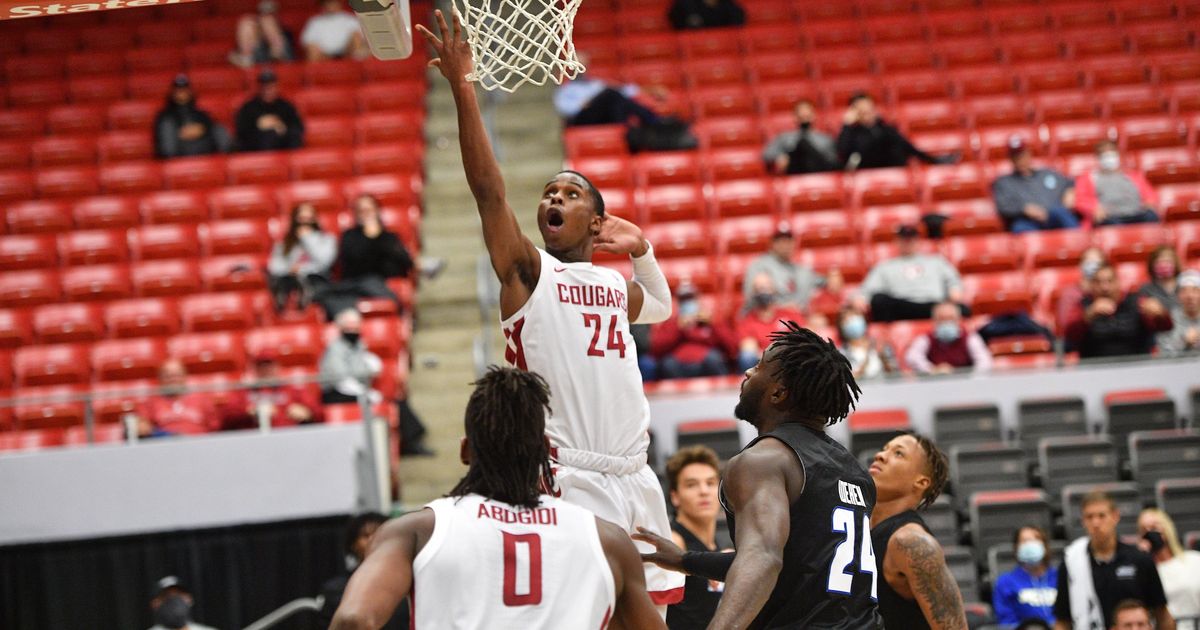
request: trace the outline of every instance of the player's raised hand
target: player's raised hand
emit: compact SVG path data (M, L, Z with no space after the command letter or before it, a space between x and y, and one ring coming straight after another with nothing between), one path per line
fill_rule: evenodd
M682 560L684 552L672 541L662 537L649 530L638 526L638 533L630 535L635 540L655 546L655 552L641 554L643 562L653 563L664 569L683 572Z
M630 221L611 215L605 215L599 234L595 236L593 243L596 250L602 251L619 255L627 255L640 256L645 254L648 244L643 237L641 229Z
M435 50L437 57L429 62L430 67L438 67L443 76L453 83L461 81L473 70L473 57L457 12L452 15L452 27L448 25L441 10L436 10L435 17L440 35L435 34L422 25L416 25L416 29L420 32Z

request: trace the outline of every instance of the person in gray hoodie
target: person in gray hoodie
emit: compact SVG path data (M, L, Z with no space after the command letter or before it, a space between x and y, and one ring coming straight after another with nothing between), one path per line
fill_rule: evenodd
M919 232L915 226L903 225L897 231L898 256L875 263L861 286L860 307L869 304L872 321L893 321L931 318L934 307L939 303L948 301L959 304L964 316L968 315L967 309L961 306L962 284L958 270L943 256L936 253L924 254L919 251Z
M268 280L276 311L281 311L286 308L293 294L299 294L299 308L305 308L316 290L328 284L330 270L337 257L337 238L333 235L321 230L317 217L317 212L312 203L302 202L293 207L288 230L283 239L274 245L267 264Z

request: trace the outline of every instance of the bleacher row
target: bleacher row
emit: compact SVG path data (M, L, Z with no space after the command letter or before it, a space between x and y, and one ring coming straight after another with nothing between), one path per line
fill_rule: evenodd
M996 404L964 405L935 409L931 433L950 458L951 479L947 493L924 514L927 524L946 548L947 559L967 601L982 601L995 577L1013 566L1012 531L1019 524L1032 523L1044 527L1053 536L1052 550L1059 553L1066 542L1083 534L1079 513L1080 498L1092 489L1101 488L1115 498L1123 515L1118 532L1123 536L1136 535L1136 516L1143 506L1157 505L1172 515L1183 538L1193 545L1200 537L1200 433L1194 428L1196 419L1182 421L1174 403L1161 389L1112 392L1105 399L1106 416L1099 425L1088 421L1081 398L1021 400L1015 429L1003 429ZM895 433L912 427L904 409L882 409L856 412L849 420L851 434L849 447L866 463ZM729 419L680 423L677 435L678 445L709 444L725 459L741 448L735 423ZM1193 417L1200 408L1199 387L1192 392Z
M158 368L168 356L181 359L188 369L190 386L216 386L240 384L251 359L266 348L277 354L285 377L310 378L331 332L314 306L303 312L275 313L266 289L265 260L272 244L282 236L295 203L313 202L324 230L336 233L354 224L347 203L359 194L372 194L384 204L383 224L399 234L414 256L419 255L425 82L423 52L405 62L350 61L274 65L285 98L295 101L305 120L305 150L209 156L160 161L153 159L152 123L175 72L187 71L203 107L228 126L233 112L250 94L254 71L229 67L226 59L244 3L217 0L155 9L0 23L0 56L4 58L0 95L0 259L0 396L25 402L0 408L0 451L87 443L84 419L89 405L97 443L123 440L122 416L153 395ZM364 342L385 361L377 386L388 400L402 392L407 378L414 282L393 278L388 284L401 298L400 312L390 300L362 300ZM314 9L311 3L292 0L283 3L282 20L295 36ZM326 407L327 422L354 421L360 412L353 405Z

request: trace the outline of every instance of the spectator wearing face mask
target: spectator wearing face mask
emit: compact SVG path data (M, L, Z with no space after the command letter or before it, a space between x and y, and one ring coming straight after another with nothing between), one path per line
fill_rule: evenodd
M745 304L750 304L754 294L754 281L761 275L766 274L776 289L780 305L803 311L807 306L815 290L823 283L823 279L809 267L791 260L796 250L796 243L790 224L781 221L772 237L768 251L753 260L747 268L743 280L743 299Z
M790 175L833 171L839 168L836 145L832 137L814 127L816 111L812 102L805 99L798 102L795 107L797 128L780 134L771 140L763 150L763 159L773 173Z
M666 379L724 375L728 372L726 360L735 353L737 345L733 332L724 325L713 321L712 314L701 302L694 286L684 282L675 292L678 302L677 315L654 327L651 339L651 352L659 360L659 377Z
M157 581L154 588L150 606L155 623L149 630L215 630L215 629L191 620L192 610L194 603L193 597L191 593L176 576L166 576Z
M1075 178L1077 210L1085 217L1089 217L1093 225L1107 225L1158 222L1159 217L1156 211L1158 196L1141 172L1121 168L1121 157L1114 142L1106 140L1097 144L1098 169Z
M788 320L803 324L804 318L800 312L778 303L778 296L770 277L761 273L754 281L754 292L746 312L737 324L736 331L738 342L737 367L739 372L744 372L757 364L762 353L771 344L771 333L785 330L780 320Z
M1153 297L1163 304L1169 311L1178 307L1179 303L1177 294L1178 286L1177 278L1181 271L1181 262L1175 248L1171 246L1164 245L1153 250L1147 260L1147 267L1151 280L1145 284L1139 289L1138 294L1144 297Z
M1003 625L1016 625L1028 619L1040 619L1052 625L1055 621L1053 609L1057 594L1057 568L1050 565L1050 555L1047 548L1048 538L1044 530L1034 525L1027 525L1017 529L1014 535L1014 549L1018 566L997 578L993 591L993 607L997 623Z
M1149 508L1142 511L1137 520L1138 532L1142 539L1138 546L1154 558L1167 600L1167 608L1180 630L1200 630L1200 552L1185 549L1180 543L1174 521L1161 509Z
M1173 325L1171 331L1159 334L1157 338L1157 346L1160 353L1165 356L1172 356L1200 350L1200 271L1188 270L1181 274L1178 283L1178 306L1170 312Z
M1091 294L1083 298L1065 326L1064 337L1079 350L1081 358L1123 356L1149 353L1156 343L1155 333L1172 330L1171 316L1163 305L1154 298L1122 293L1114 267L1106 264L1096 271L1091 282Z
M333 319L339 335L328 343L319 363L319 375L322 385L322 402L326 404L357 402L359 395L366 394L372 403L380 401L380 394L371 388L372 383L382 370L383 364L378 356L368 351L361 337L362 316L356 309L344 309Z
M910 368L920 374L948 374L958 369L972 368L976 372L985 372L991 369L992 357L985 342L978 334L965 328L959 306L951 302L942 302L933 309L934 328L932 332L916 338L906 352L905 359Z
M841 341L840 350L850 363L855 378L859 380L876 378L898 371L894 349L890 344L878 340L869 335L867 321L864 313L853 305L849 305L839 312L838 325Z

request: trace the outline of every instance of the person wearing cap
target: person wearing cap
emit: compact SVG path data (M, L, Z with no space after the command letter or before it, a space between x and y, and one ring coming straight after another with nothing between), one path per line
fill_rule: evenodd
M765 253L753 260L746 270L743 279L743 299L748 308L755 294L754 280L765 273L775 288L779 305L801 311L805 310L813 294L824 282L823 278L814 272L810 267L792 260L796 250L796 242L790 224L781 221L773 234L769 248Z
M195 94L187 74L178 74L173 80L165 100L164 108L158 112L154 124L155 145L156 155L161 158L204 155L229 151L232 146L232 139L224 126L214 121L211 115L197 107Z
M935 305L947 301L961 304L962 294L961 278L956 268L941 254L920 252L917 227L910 225L901 225L896 232L898 256L875 263L860 286L859 307L864 309L869 304L872 321L886 321L930 319ZM966 315L967 309L960 305L960 310Z
M159 579L153 587L150 607L155 624L148 630L216 630L208 626L197 623L191 619L194 600L190 591L177 576L171 575Z
M1110 140L1103 140L1096 145L1097 169L1076 178L1077 207L1081 215L1090 219L1093 225L1109 225L1159 222L1159 216L1155 208L1159 202L1157 194L1141 172L1130 169L1122 169L1122 161L1116 143Z
M763 159L773 173L790 175L833 171L839 168L836 145L832 137L813 127L817 112L811 100L803 99L795 104L796 129L783 132L771 140L763 150Z
M955 164L959 158L957 154L938 157L929 154L914 146L897 128L886 122L880 117L873 97L860 91L850 98L837 141L837 150L840 161L849 170L906 166L910 158L914 157L927 164Z
M225 416L223 424L224 429L247 429L257 427L260 417L268 418L271 426L276 428L321 422L321 411L318 397L302 386L281 382L278 355L272 349L263 349L253 357L254 368L251 377L252 388L234 391L225 406Z
M1158 334L1157 346L1160 353L1165 356L1174 356L1182 353L1200 351L1200 271L1188 270L1180 274L1177 284L1177 292L1178 306L1172 310L1171 316L1173 323L1172 331Z
M264 151L299 148L304 144L304 125L294 105L280 95L276 74L269 68L264 68L258 75L258 89L254 97L245 102L238 111L235 120L238 150L243 151Z
M1055 170L1046 168L1035 168L1032 153L1024 139L1014 135L1008 142L1009 155L1013 166L1012 172L996 179L992 185L993 198L999 215L1011 232L1018 233L1040 230L1074 228L1079 227L1079 221L1070 208L1075 205L1075 188L1071 178Z
M294 57L291 41L291 37L278 18L278 4L276 0L261 0L258 4L256 13L244 15L239 19L236 35L236 49L230 53L230 63L242 68L249 68L261 63L293 61Z
M684 281L676 290L678 308L673 317L655 326L651 334L651 353L659 360L659 376L664 379L685 378L723 375L728 373L727 360L735 354L737 345L733 332L723 323L714 321L709 307L701 302L696 287Z
M362 34L359 22L355 14L346 10L345 3L341 0L318 0L319 12L307 21L301 33L300 42L304 46L308 62L342 58L363 59L370 53Z

